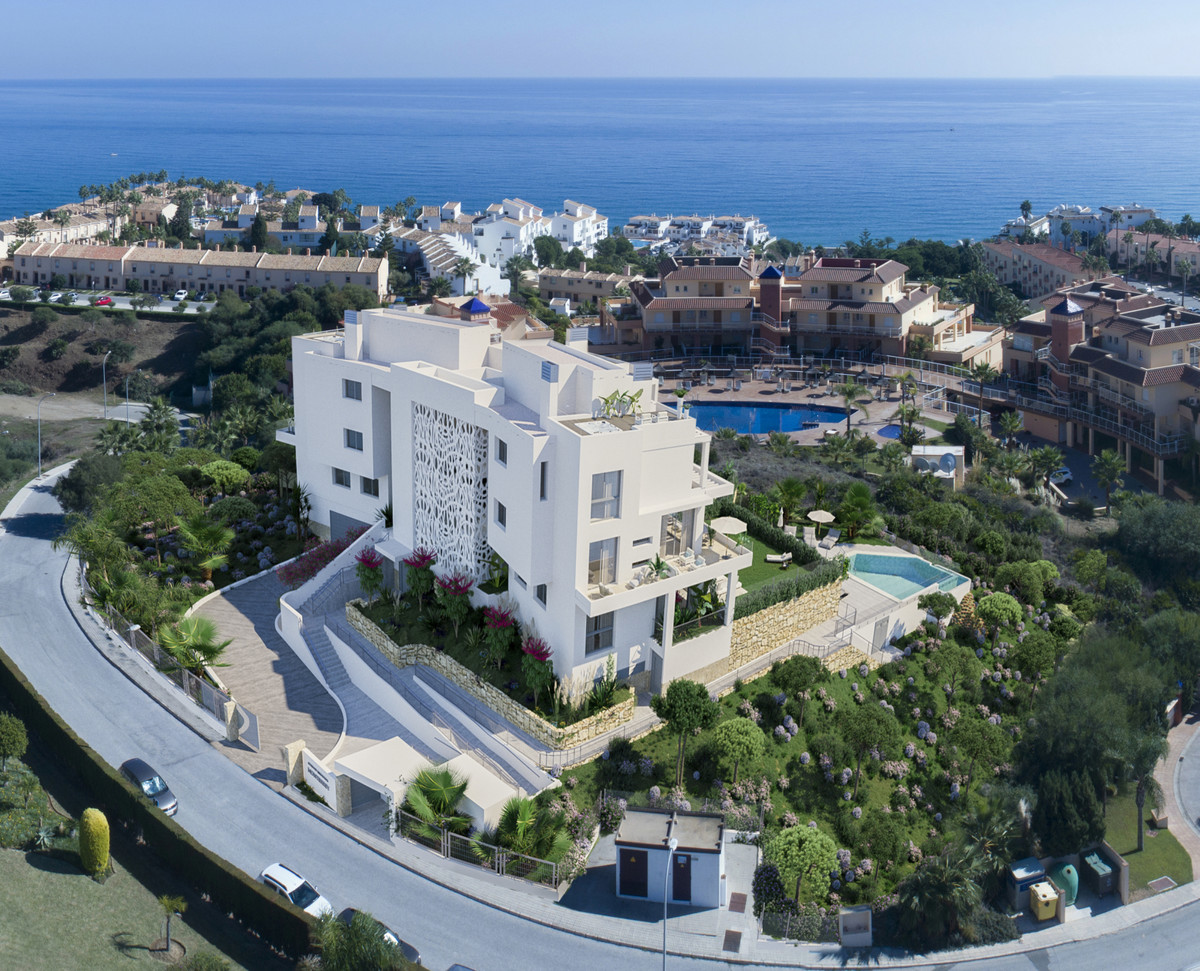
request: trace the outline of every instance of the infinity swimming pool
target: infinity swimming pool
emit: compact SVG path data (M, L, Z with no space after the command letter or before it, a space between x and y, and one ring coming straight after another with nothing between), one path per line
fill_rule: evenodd
M845 422L845 408L795 404L719 403L702 401L691 404L690 413L702 430L714 431L720 428L731 428L740 434L761 434L776 431L788 432L801 430L805 425Z
M851 555L849 571L851 575L901 600L934 587L944 592L948 592L966 581L965 577L915 556L874 554L858 552Z

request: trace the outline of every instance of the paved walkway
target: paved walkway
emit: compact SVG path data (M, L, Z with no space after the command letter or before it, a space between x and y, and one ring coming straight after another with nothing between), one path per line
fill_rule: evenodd
M1194 706L1180 724L1172 728L1168 734L1169 751L1165 760L1157 766L1155 777L1164 791L1163 806L1168 815L1168 828L1191 856L1194 879L1200 880L1200 750L1191 745L1200 733L1200 714Z
M319 759L333 751L341 738L345 721L337 702L277 633L274 626L279 597L285 590L272 571L206 601L196 613L214 620L222 639L232 639L218 673L235 699L258 717L261 748L257 753L242 744L221 743L227 755L261 781L279 790L287 782L280 748L301 738Z

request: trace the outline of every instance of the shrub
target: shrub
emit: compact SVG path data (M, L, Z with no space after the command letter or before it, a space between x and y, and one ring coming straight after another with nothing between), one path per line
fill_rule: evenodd
M18 358L20 351L20 347L16 346L8 346L6 347L0 347L0 369L6 368L12 365Z
M801 565L815 562L820 559L820 555L800 538L789 535L745 505L736 505L728 497L713 504L710 508L714 517L733 515L745 522L749 535L764 542L782 552L792 552L792 563ZM769 502L769 507L774 509L777 515L778 505Z
M228 525L244 520L255 520L258 514L258 508L251 500L240 496L228 496L213 503L210 510L212 516Z
M25 724L15 716L7 714L0 714L0 770L6 770L8 757L20 759L26 751L28 742Z
M220 459L202 466L200 471L212 479L214 486L221 492L226 494L237 491L247 480L250 474L246 469L234 462Z
M81 864L86 873L99 875L107 871L109 862L109 848L110 838L108 821L103 812L95 808L86 808L81 816L79 835L79 849Z
M254 472L258 467L261 455L259 450L251 446L242 446L234 451L230 456L231 460L249 472Z
M325 542L314 539L309 541L303 554L293 562L279 566L276 573L281 582L290 589L295 589L316 575L366 530L361 529L351 530L341 539Z
M844 557L822 563L811 571L799 571L794 574L739 595L735 604L735 619L743 618L775 604L797 598L815 589L837 581L845 576L848 564Z

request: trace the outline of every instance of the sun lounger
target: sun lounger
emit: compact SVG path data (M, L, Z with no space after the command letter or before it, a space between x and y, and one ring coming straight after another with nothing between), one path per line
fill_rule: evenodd
M777 554L766 554L765 561L769 563L779 563L782 569L786 569L791 561L793 555L789 552Z
M816 527L804 527L803 532L803 540L806 546L812 547L816 547Z
M785 534L790 535L788 536L796 537L797 533L797 527L794 525L785 525L784 530Z
M831 549L837 544L840 539L840 530L835 529L831 529L819 545L821 549Z

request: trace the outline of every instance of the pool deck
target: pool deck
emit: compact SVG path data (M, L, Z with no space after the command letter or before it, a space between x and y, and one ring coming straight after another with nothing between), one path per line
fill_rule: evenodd
M785 405L833 408L843 410L843 418L835 423L822 423L815 427L787 433L794 442L801 445L819 445L825 440L827 433L844 434L846 426L842 399L825 388L794 387L791 392L780 393L777 383L743 379L741 391L726 391L723 378L714 386L693 387L684 398L684 402L735 405ZM879 429L893 423L893 417L901 402L899 393L888 395L884 386L872 389L871 401L866 403L865 411L862 403L856 403L857 412L851 417L851 428L870 435L880 446L896 440L879 435ZM669 403L672 393L668 386L660 391L660 400ZM756 437L766 440L766 434L756 432Z

